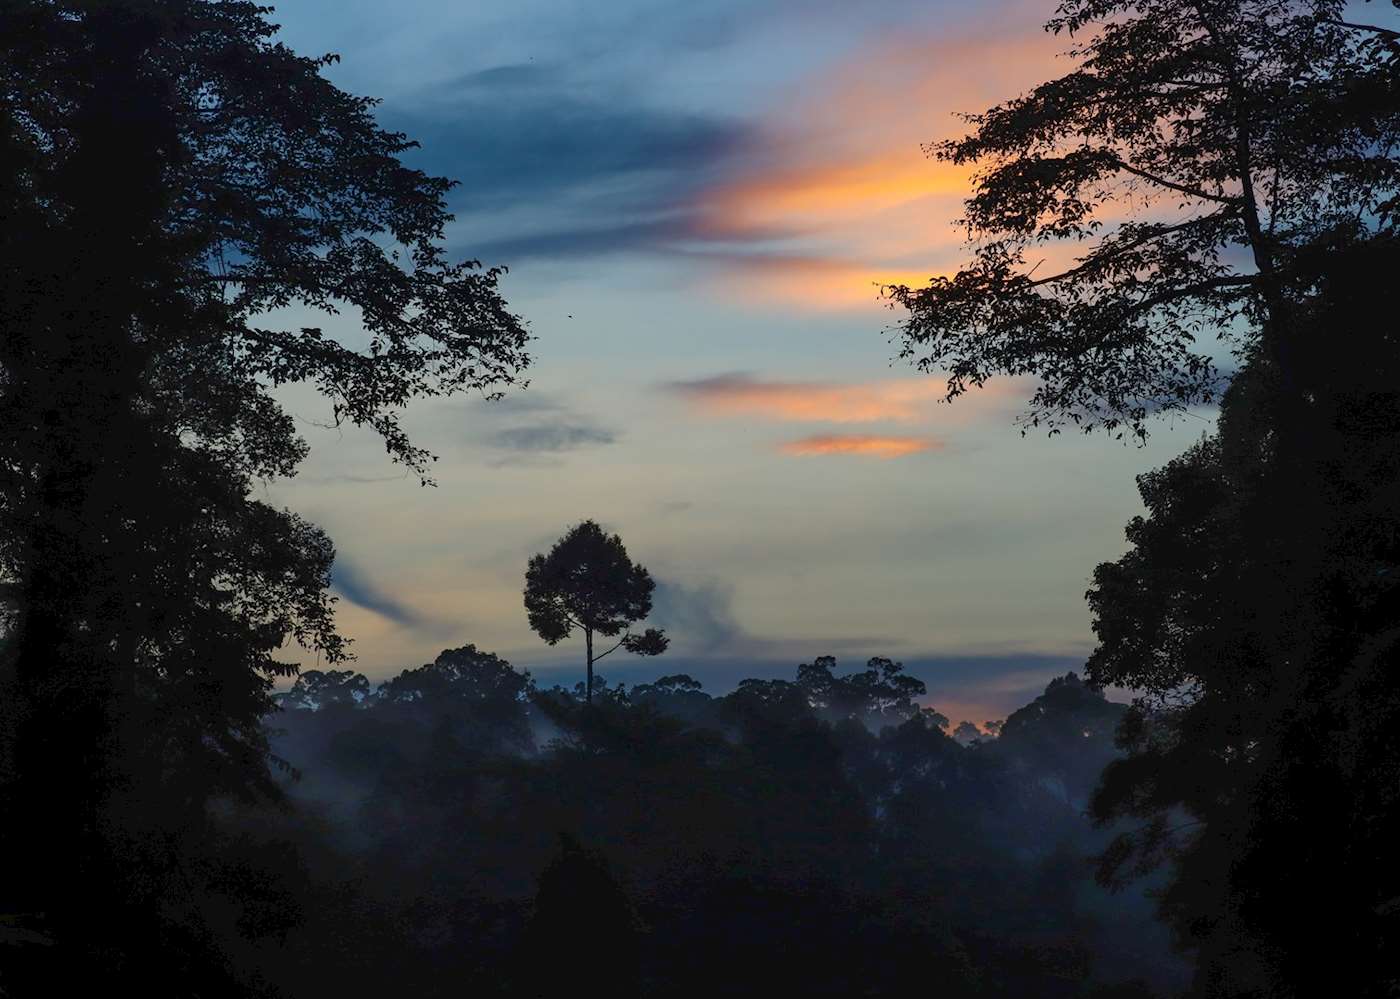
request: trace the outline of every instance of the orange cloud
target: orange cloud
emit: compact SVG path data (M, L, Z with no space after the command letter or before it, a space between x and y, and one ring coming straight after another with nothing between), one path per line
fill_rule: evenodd
M869 422L882 420L911 421L921 416L921 404L938 398L946 393L945 383L935 379L905 379L882 383L846 385L823 383L759 381L745 375L735 374L673 384L669 387L706 411L724 415L756 415L786 421Z
M1025 388L1007 379L973 392L950 406L940 406L948 391L945 380L931 376L862 383L760 381L744 374L728 374L692 381L670 383L667 388L707 413L722 416L757 416L780 421L846 423L927 421L936 412L952 417L970 415L975 402L992 402L999 408L1023 397Z
M925 197L943 195L953 211L970 189L970 169L928 160L915 143L908 147L886 151L864 160L775 167L772 171L744 179L712 192L705 206L707 213L701 223L701 230L714 235L777 228L810 230L830 227L833 223L857 219Z
M817 435L786 443L779 448L785 453L802 456L838 454L853 454L888 459L931 450L941 450L946 443L935 438L866 435Z
M802 308L824 310L829 309L876 308L881 306L881 288L893 285L923 286L934 274L930 271L878 267L866 264L810 257L751 257L736 263L721 274L718 285L724 294L750 302L777 302Z
M934 274L954 271L963 251L963 232L953 225L972 186L971 168L928 159L922 145L965 133L967 126L956 114L980 111L1065 71L1053 61L1065 42L1038 30L1042 13L1015 1L1001 4L1000 18L1022 31L928 38L886 38L809 81L765 128L755 167L702 193L698 205L700 233L731 239L767 240L784 233L797 251L781 257L736 259L719 279L722 294L817 310L875 308L880 284L922 285ZM841 247L839 257L830 256L829 247Z

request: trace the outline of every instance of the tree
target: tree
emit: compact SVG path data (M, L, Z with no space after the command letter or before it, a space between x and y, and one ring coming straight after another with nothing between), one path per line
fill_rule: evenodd
M540 874L527 936L529 954L522 954L522 973L534 995L546 996L564 994L577 987L580 976L592 976L611 995L622 997L638 995L638 947L635 912L630 899L611 871L605 856L583 847L568 833L560 832L558 853Z
M405 671L379 686L375 699L378 704L407 706L438 718L454 715L461 715L471 732L468 737L475 744L504 746L517 751L533 750L533 741L525 708L535 694L535 685L528 671L519 671L497 655L468 646L443 650L432 663Z
M1074 672L1052 679L1043 693L1031 703L1010 714L997 728L1000 737L988 749L1021 770L1035 772L1058 783L1067 802L1081 810L1096 786L1104 766L1115 754L1114 737L1124 713L1124 706L1107 700L1101 688L1081 681Z
M413 703L426 700L439 701L455 700L473 704L526 703L534 684L529 673L517 671L505 660L494 654L479 650L473 644L458 648L443 650L432 663L412 670L406 670L380 686L377 696L380 701L387 703Z
M320 710L335 706L358 707L372 696L369 680L362 674L349 670L310 670L301 672L290 689L275 699L283 710Z
M970 119L972 134L931 149L941 158L982 167L963 220L974 242L971 263L922 289L894 288L892 302L909 310L901 329L903 354L925 369L948 365L950 398L1001 373L1039 379L1025 422L1145 436L1148 417L1224 396L1219 434L1140 483L1150 514L1129 526L1130 554L1098 570L1090 598L1101 643L1086 669L1088 680L1145 692L1118 732L1125 759L1110 764L1092 808L1103 823L1138 818L1103 857L1104 880L1115 883L1167 860L1175 867L1161 907L1183 945L1199 949L1197 991L1208 995L1383 994L1392 975L1375 973L1376 957L1396 944L1388 900L1400 896L1393 861L1376 845L1393 832L1390 791L1400 758L1385 730L1396 718L1392 662L1395 463L1393 278L1400 192L1400 32L1349 20L1345 4L1328 0L1066 0L1047 27L1088 38L1076 48L1077 70ZM1232 378L1217 373L1206 335L1223 338L1234 354ZM1307 955L1332 954L1326 985L1312 988Z
M914 698L927 694L925 683L916 678L903 675L903 664L884 657L874 657L868 660L865 670L837 677L833 672L836 662L833 656L819 656L811 663L799 664L796 683L805 693L811 706L834 719L852 718L877 727L886 723L900 723L920 712Z
M662 677L652 682L635 685L628 693L628 703L637 707L651 707L665 715L676 718L696 727L715 727L719 702L703 691L703 683L686 674L677 674Z
M963 745L970 745L981 737L981 732L974 723L965 720L958 723L952 734L953 739Z
M1394 327L1400 241L1377 240L1336 255L1303 322L1312 326L1303 384L1316 417L1312 446L1303 458L1280 449L1275 421L1277 384L1258 359L1239 373L1224 400L1218 432L1138 482L1147 513L1128 524L1129 552L1097 568L1089 597L1099 644L1085 668L1090 680L1140 691L1117 736L1125 758L1110 764L1090 806L1101 824L1126 822L1101 860L1100 879L1114 885L1166 863L1171 874L1160 908L1180 943L1198 951L1197 989L1206 995L1311 995L1318 990L1315 954L1328 953L1325 988L1360 996L1391 995L1395 974L1383 956L1400 946L1400 925L1392 900L1400 896L1400 867L1390 846L1400 834L1400 688L1394 679L1400 627L1400 524L1395 513L1400 487L1400 349Z
M528 364L527 333L497 292L499 271L447 260L440 246L451 182L406 168L398 158L413 143L375 124L372 101L343 93L320 75L334 57L304 59L274 41L266 9L247 2L17 0L0 7L0 310L0 571L12 587L11 642L0 668L10 725L1 748L5 815L5 850L30 859L4 886L4 911L45 912L59 946L48 974L116 973L147 983L218 973L194 967L201 934L180 924L195 870L177 871L181 850L203 837L210 796L274 794L262 717L272 708L271 681L297 671L280 650L290 641L318 651L330 666L347 659L326 590L334 548L311 523L252 499L253 483L292 474L307 449L273 392L281 386L307 382L328 397L333 418L377 430L390 456L428 480L429 454L411 444L397 422L400 409L415 397L501 390ZM327 336L314 321L343 310L357 319L364 338Z
M660 655L670 643L662 631L649 628L637 635L623 629L645 618L651 611L654 582L644 566L633 565L619 535L607 535L595 521L586 520L568 531L547 554L535 554L529 561L523 598L531 627L551 646L570 636L576 627L584 632L587 662L586 701L592 703L594 663L620 648L643 656ZM594 633L607 637L623 635L612 647L594 656Z
M971 262L921 288L889 288L891 304L909 311L899 330L902 355L925 371L947 366L949 399L998 375L1030 375L1039 380L1024 422L1145 435L1149 416L1217 399L1221 379L1203 336L1223 337L1238 353L1261 343L1299 426L1306 421L1295 322L1297 303L1315 288L1320 250L1394 230L1400 210L1400 164L1393 154L1400 137L1400 35L1386 28L1346 22L1343 0L1064 0L1046 27L1057 34L1094 33L1071 51L1077 70L968 119L972 134L928 147L939 159L980 167L963 220L973 247Z

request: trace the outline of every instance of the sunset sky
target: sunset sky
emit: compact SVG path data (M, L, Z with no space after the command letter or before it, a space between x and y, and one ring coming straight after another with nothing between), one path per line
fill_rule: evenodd
M511 268L503 289L536 337L530 387L498 403L461 399L415 406L404 422L439 457L431 490L391 464L370 434L322 430L330 408L307 393L287 397L315 450L297 479L268 487L267 496L319 522L336 541L340 621L372 680L430 660L441 648L473 643L531 669L543 684L580 676L581 640L549 648L528 630L520 594L526 560L584 517L617 531L659 582L653 622L669 629L673 650L659 660L608 658L602 675L626 682L684 670L720 693L742 675L791 676L797 663L828 652L850 669L876 654L902 660L930 686L930 701L955 719L999 717L1034 696L1050 676L1079 666L1093 642L1084 596L1094 564L1122 553L1124 523L1140 510L1133 476L1166 460L1211 427L1209 412L1159 423L1144 449L1098 437L1022 435L1014 422L1031 388L1006 380L948 406L941 381L899 361L877 284L921 281L954 268L963 253L957 220L969 173L927 159L920 145L959 132L958 118L1069 69L1064 42L1039 30L1051 4L712 0L708 3L400 0L299 0L276 10L286 43L304 54L341 53L329 76L347 90L383 98L381 122L423 142L412 163L463 182L453 193L452 252ZM353 339L353 316L327 326Z

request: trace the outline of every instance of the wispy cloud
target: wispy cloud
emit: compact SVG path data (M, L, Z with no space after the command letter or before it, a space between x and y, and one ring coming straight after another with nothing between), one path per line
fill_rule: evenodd
M732 590L715 581L690 586L658 579L653 596L653 609L649 619L666 630L687 648L697 651L711 652L730 647L749 637L734 616Z
M710 274L711 283L720 295L746 303L757 305L778 305L816 311L867 309L884 301L885 289L895 285L922 287L934 277L951 274L956 255L941 251L925 255L923 266L911 266L902 263L884 264L877 259L865 260L825 257L808 254L732 253L722 258L709 257L720 266Z
M490 466L558 467L560 456L583 449L616 444L622 436L618 430L601 423L588 413L579 411L566 399L532 389L525 393L486 403L476 402L439 406L436 412L437 427L459 433L458 427L476 424L480 429L459 438L462 444L472 448L484 447L495 454L486 460Z
M745 169L733 171L698 194L696 231L708 239L750 244L751 253L740 252L721 277L721 287L740 298L761 297L816 310L872 307L880 284L920 284L955 267L965 234L954 225L974 184L972 168L928 158L925 144L964 133L967 126L956 114L978 111L1025 90L1056 72L1053 60L1064 42L1034 31L1035 19L1028 17L1022 37L1008 37L1005 31L932 37L894 33L863 46L842 63L816 71L800 99L754 131ZM772 244L775 231L788 234L780 253Z
M717 176L748 146L748 125L726 113L659 107L616 85L591 80L585 68L559 62L506 64L475 71L424 88L383 106L382 117L422 143L407 156L415 166L462 181L451 197L454 210L471 222L449 233L454 249L496 264L512 265L531 258L562 258L651 249L684 239L695 227L694 192Z
M607 445L617 442L617 434L601 427L583 424L565 423L553 423L531 426L511 427L496 432L489 440L494 447L515 451L537 453L557 453L575 450L590 445Z
M676 655L666 657L665 663L696 657L710 663L731 656L742 657L750 666L783 656L795 657L785 669L790 671L800 658L830 653L842 653L876 647L890 652L899 645L895 640L861 635L840 637L804 636L765 637L750 631L738 618L734 586L719 580L702 580L683 583L663 578L658 573L653 597L653 607L646 624L664 628L672 641ZM759 674L747 673L743 676L763 675L761 665Z
M906 147L883 150L871 156L826 163L780 164L714 190L706 204L705 231L731 234L770 230L778 226L797 232L827 229L835 223L846 223L916 200L933 196L953 197L953 205L971 189L971 168L936 163L924 157L917 142Z
M841 385L836 383L764 381L743 373L729 373L695 380L671 382L665 387L708 413L723 415L756 415L784 421L867 422L884 420L911 421L921 416L920 403L932 401L947 391L944 384L933 379L903 379L881 383Z
M780 450L787 454L802 456L827 455L859 455L887 459L929 451L941 450L947 445L937 438L921 437L869 435L816 435L781 444Z
M451 234L456 248L493 263L642 251L705 258L732 279L735 294L771 297L817 309L870 306L874 283L921 283L946 262L929 251L958 243L949 225L970 188L970 170L926 159L920 145L962 129L953 112L976 111L1039 80L1057 44L1034 33L1018 41L999 29L982 37L946 33L930 38L905 14L863 18L853 55L809 72L797 99L779 102L779 111L753 118L734 108L668 107L637 89L636 80L599 78L596 64L565 56L499 64L457 74L387 102L381 114L423 143L411 155L414 165L461 179L452 204L472 224ZM731 41L745 37L731 17L721 16L715 26ZM730 265L730 255L752 259Z
M342 556L337 556L331 572L331 585L334 590L351 603L373 612L402 627L419 627L429 623L426 617L382 589L369 577Z
M937 377L927 376L866 383L796 382L761 380L744 373L728 373L699 379L666 383L664 388L707 414L719 416L756 416L787 422L868 423L885 421L909 423L951 414L966 415L971 405L992 403L999 408L1022 393L1008 382L991 385L975 392L952 407L937 407L947 394L947 382Z
M472 74L419 93L411 105L406 102L388 108L397 123L401 118L423 146L413 157L427 168L450 173L463 182L456 196L466 206L489 204L503 197L551 197L567 191L626 190L649 205L668 204L695 184L695 165L713 167L738 150L745 127L722 115L657 108L612 90L585 87L568 68L516 65Z

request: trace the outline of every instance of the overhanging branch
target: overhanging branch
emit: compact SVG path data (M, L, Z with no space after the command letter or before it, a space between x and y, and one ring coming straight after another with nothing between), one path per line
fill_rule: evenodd
M1227 205L1238 205L1242 198L1214 194L1168 180L1131 165L1118 158L1115 163L1118 169L1146 180L1161 187L1190 195L1197 198Z
M1223 210L1173 225L1152 227L1152 231L1143 233L1131 241L1120 245L1114 244L1087 258L1079 265L1060 273L1030 282L1030 287L1036 287L1057 282L1086 272L1106 261L1110 261L1163 236L1167 235L1207 223L1221 220L1228 217L1230 212Z

